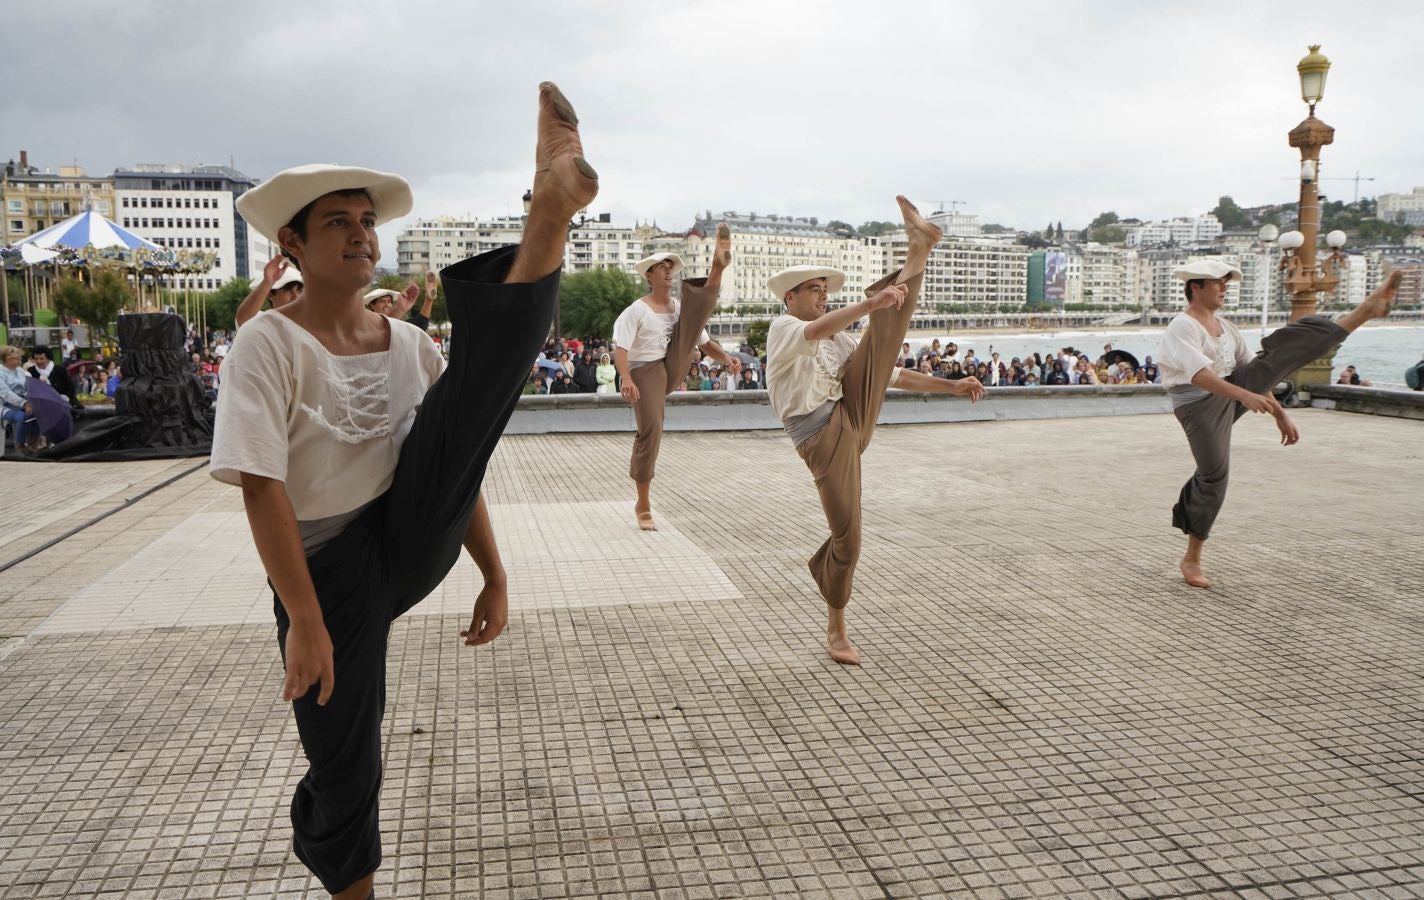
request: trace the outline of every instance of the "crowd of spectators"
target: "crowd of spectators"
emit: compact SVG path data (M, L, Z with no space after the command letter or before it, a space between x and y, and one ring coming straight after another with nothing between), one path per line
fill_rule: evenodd
M614 345L602 339L557 339L550 338L533 365L523 390L524 395L595 393L616 395L619 391L617 372L612 360ZM743 346L741 356L744 362L741 377L736 377L722 365L704 357L695 349L688 370L676 392L762 389L765 358L758 359L748 353L751 348Z
M980 357L972 347L962 350L953 340L943 345L936 339L914 351L908 342L903 345L897 367L909 367L927 375L954 380L973 376L986 386L1006 387L1010 386L1155 384L1161 381L1160 369L1148 355L1140 363L1130 354L1114 351L1111 344L1105 345L1102 355L1093 360L1089 353L1067 346L1058 349L1005 360L996 350Z

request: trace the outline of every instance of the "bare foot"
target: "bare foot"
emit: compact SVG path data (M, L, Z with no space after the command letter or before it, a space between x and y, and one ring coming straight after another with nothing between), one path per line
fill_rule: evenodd
M1200 563L1183 560L1179 567L1187 584L1193 587L1205 589L1210 588L1211 584L1204 574Z
M655 522L649 508L642 508L635 506L635 513L640 530L647 531L657 531Z
M1387 317L1390 311L1390 307L1396 298L1398 288L1403 276L1403 270L1396 270L1389 273L1384 282L1362 303L1361 308L1370 318L1382 318Z
M534 203L543 200L554 204L561 213L566 211L568 218L591 203L598 193L598 174L584 157L578 127L578 117L572 106L557 86L550 82L542 82L540 88L536 168L533 187Z
M714 254L714 265L724 267L730 264L732 242L729 226L724 222L720 222L716 231L716 244Z
M943 231L923 218L917 208L904 195L897 195L896 200L901 210L909 242L912 247L918 247L926 251L935 246L943 238Z
M845 665L860 665L861 659L857 649L850 642L844 633L829 632L827 648L833 661Z

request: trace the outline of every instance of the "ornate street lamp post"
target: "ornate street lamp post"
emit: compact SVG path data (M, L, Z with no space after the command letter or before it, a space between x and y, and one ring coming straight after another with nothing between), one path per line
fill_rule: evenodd
M1334 129L1315 117L1315 106L1322 99L1330 61L1319 52L1319 45L1311 45L1307 56L1300 60L1298 67L1302 98L1309 108L1308 117L1289 132L1289 146L1299 148L1301 156L1299 213L1299 231L1280 236L1280 247L1288 253L1283 262L1286 273L1284 282L1291 295L1291 322L1315 313L1318 293L1333 290L1340 281L1335 265L1322 273L1317 265L1316 254L1321 217L1317 188L1321 147L1333 143ZM1332 364L1331 356L1325 356L1303 367L1293 378L1297 385L1330 383ZM1343 245L1344 237L1342 233L1338 243Z

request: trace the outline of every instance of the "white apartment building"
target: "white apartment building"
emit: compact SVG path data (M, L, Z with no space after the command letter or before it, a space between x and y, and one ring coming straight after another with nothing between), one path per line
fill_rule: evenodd
M1158 312L1179 310L1185 307L1183 284L1172 272L1190 262L1207 259L1218 260L1240 268L1243 263L1242 254L1227 252L1212 252L1203 248L1164 248L1139 251L1139 289L1146 304ZM1224 307L1230 311L1243 307L1242 292L1243 281L1231 281L1228 287Z
M927 264L921 291L920 308L932 312L935 304L970 304L988 306L1025 304L1028 293L1028 268L1029 248L1008 239L946 237L935 248ZM908 239L903 229L883 234L879 240L885 252L879 271L871 283L884 273L903 265L908 249Z
M216 253L216 265L207 273L171 275L170 283L178 289L213 290L235 277L260 277L262 265L271 257L272 245L257 235L235 212L235 199L258 182L228 166L165 164L140 164L113 172L117 208L112 216L120 225L166 248Z
M982 234L982 227L977 214L940 210L926 217L929 222L942 229L945 235L951 237L976 237Z
M1376 199L1376 218L1390 224L1397 224L1402 216L1404 224L1424 226L1424 187L1415 187L1410 193L1388 193L1379 195Z
M1196 245L1211 242L1222 234L1222 226L1213 214L1197 217L1179 217L1164 221L1147 223L1126 228L1125 243L1127 247L1152 247L1170 244L1183 245Z
M564 271L569 274L597 269L614 268L632 273L637 261L644 256L644 230L633 227L613 225L609 214L605 213L575 225L570 231L565 246Z
M837 235L812 219L727 212L715 217L709 212L697 217L693 228L685 234L663 234L647 239L644 253L671 251L679 254L693 274L702 275L709 269L717 224L725 220L732 232L732 263L723 278L718 307L726 308L741 304L774 302L766 283L776 272L794 265L830 266L845 272L847 279L840 298L853 297L883 275L882 256L875 241Z
M487 220L459 219L448 216L417 220L397 237L397 273L404 277L414 278L432 270L437 271L468 257L506 246L515 245L521 241L524 225L524 217L506 216Z
M1065 303L1103 305L1115 307L1137 308L1142 300L1138 288L1138 252L1134 249L1091 243L1070 244L1065 247L1068 264Z

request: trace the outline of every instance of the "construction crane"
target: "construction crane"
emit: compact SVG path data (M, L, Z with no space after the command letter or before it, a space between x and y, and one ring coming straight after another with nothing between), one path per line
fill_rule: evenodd
M1359 183L1362 181L1372 181L1377 180L1373 177L1361 176L1358 170L1353 177L1333 177L1317 178L1316 181L1333 180L1350 181L1354 182L1354 202L1358 202L1359 198ZM1289 177L1282 180L1291 180L1296 181L1301 180L1297 177Z

